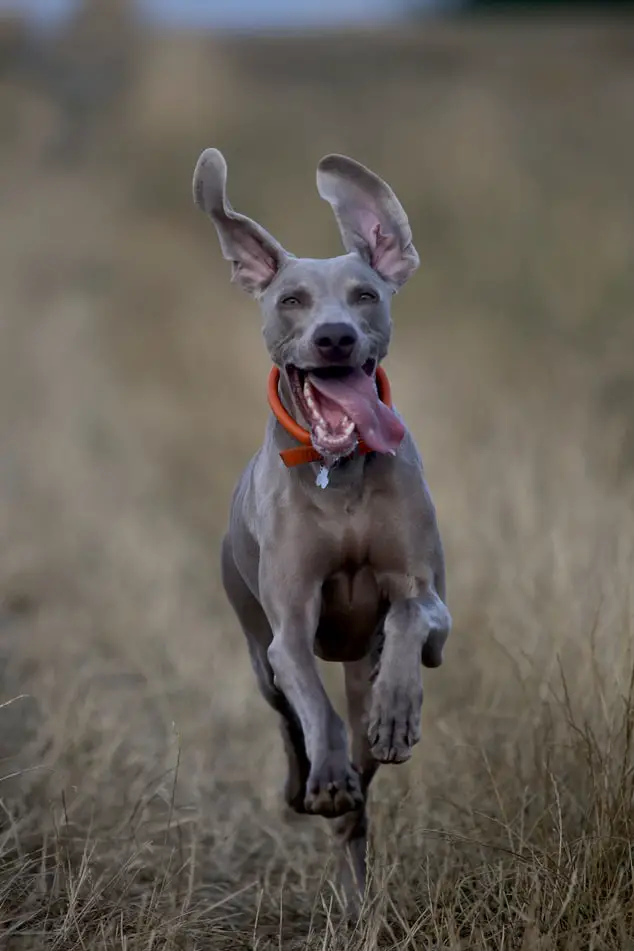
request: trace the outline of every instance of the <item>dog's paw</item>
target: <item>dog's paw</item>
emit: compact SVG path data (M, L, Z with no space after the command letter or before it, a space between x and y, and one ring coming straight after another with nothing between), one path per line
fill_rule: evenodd
M312 768L308 778L304 803L306 812L328 818L333 818L358 809L364 804L359 775L349 761L346 752L331 752L324 760Z
M420 726L423 695L422 680L420 677L406 685L391 684L378 679L374 685L368 724L368 738L372 755L380 763L402 763L408 760L411 756L413 746L420 740L421 730Z

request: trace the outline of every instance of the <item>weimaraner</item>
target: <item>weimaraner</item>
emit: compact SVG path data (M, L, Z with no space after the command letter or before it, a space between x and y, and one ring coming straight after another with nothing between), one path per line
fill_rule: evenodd
M225 591L244 631L260 691L279 717L289 766L284 798L294 810L335 819L335 834L343 846L349 888L362 893L366 885L367 791L379 764L406 762L419 739L423 691L421 666L439 667L452 622L445 601L444 557L435 514L418 450L398 414L390 408L389 385L380 364L387 352L391 334L390 299L419 266L407 215L390 187L364 166L343 155L327 155L317 166L317 191L333 208L347 254L328 259L295 258L255 221L234 211L226 195L227 164L219 150L206 149L197 162L193 184L194 200L215 224L223 255L232 264L232 279L258 300L263 316L263 335L273 363L270 394L272 408L263 444L242 473L232 499L229 528L222 545L222 572ZM345 724L335 711L320 679L316 658L343 663L352 745L350 757Z

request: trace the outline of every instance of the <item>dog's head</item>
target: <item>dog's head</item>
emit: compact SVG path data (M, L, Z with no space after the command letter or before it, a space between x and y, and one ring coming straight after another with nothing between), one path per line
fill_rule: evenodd
M328 155L318 164L317 185L320 195L332 205L347 254L327 259L296 258L288 252L259 224L233 210L226 196L227 167L221 152L210 148L202 153L195 169L193 185L195 203L210 216L216 228L224 257L232 263L233 279L259 301L263 316L263 335L272 360L287 377L297 411L311 428L313 443L323 455L342 456L354 450L359 434L375 450L385 452L395 448L402 437L402 426L395 415L387 413L376 397L375 369L386 354L391 336L390 306L392 297L420 264L406 214L389 185L362 165L342 155Z

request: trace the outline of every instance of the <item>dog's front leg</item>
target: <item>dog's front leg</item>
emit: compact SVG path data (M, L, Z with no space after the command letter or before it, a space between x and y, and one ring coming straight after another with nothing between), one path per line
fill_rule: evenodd
M321 605L321 585L315 583L307 586L295 583L291 586L275 576L269 562L260 585L262 603L273 632L273 639L268 654L278 688L283 692L299 719L304 735L306 751L310 762L310 771L306 786L305 808L308 812L331 818L359 808L364 803L359 777L349 760L345 725L332 706L320 677L313 648ZM267 565L267 559L263 556L262 565Z
M368 737L372 754L381 763L402 763L410 758L413 746L420 740L420 726L423 691L421 662L428 667L438 667L442 661L442 651L451 627L451 619L447 608L433 589L429 588L421 596L394 600L385 618L381 659L373 687L368 727Z

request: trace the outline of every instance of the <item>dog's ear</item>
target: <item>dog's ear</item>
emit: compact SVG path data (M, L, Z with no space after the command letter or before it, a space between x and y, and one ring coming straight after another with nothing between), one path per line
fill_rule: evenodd
M226 196L227 165L220 151L209 148L202 153L197 163L193 178L193 194L196 205L210 216L217 230L223 255L232 265L232 279L253 296L259 297L281 269L290 256L266 230L249 218L234 211Z
M412 235L407 216L393 191L381 178L359 163L343 155L330 154L324 157L319 163L317 171L317 186L320 196L330 203L334 211L346 250L358 252L395 291L406 282L419 265L419 257L412 242Z

